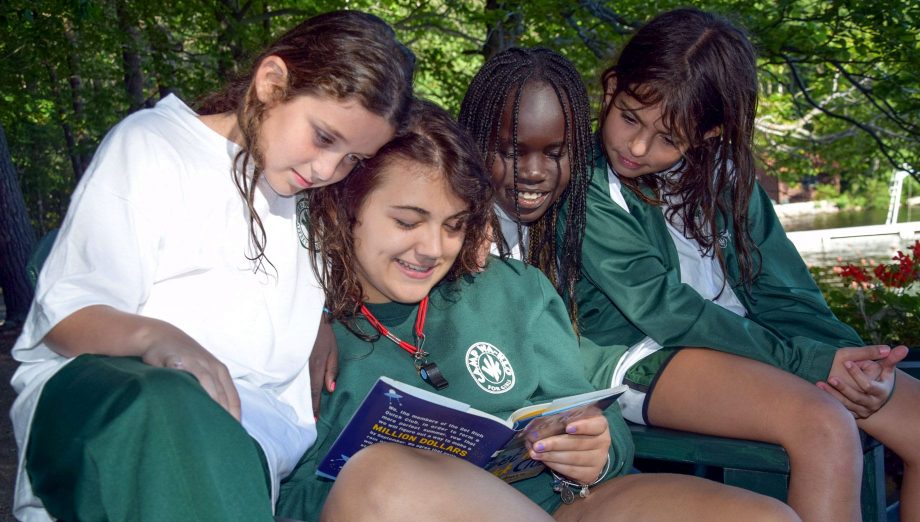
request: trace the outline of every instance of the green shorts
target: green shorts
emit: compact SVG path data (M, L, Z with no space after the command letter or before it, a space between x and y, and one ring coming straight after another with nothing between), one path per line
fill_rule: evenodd
M625 374L623 381L630 389L629 400L636 400L641 401L641 419L630 417L626 419L638 423L649 425L647 414L648 404L658 378L671 359L682 348L678 347L663 347L634 364Z

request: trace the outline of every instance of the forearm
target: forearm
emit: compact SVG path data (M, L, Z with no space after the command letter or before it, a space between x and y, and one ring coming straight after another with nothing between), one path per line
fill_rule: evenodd
M183 344L194 341L176 327L163 321L117 310L109 306L101 305L93 305L81 309L68 316L52 328L44 338L45 343L54 351L64 356L71 357L87 353L117 356L142 356L159 340L174 339Z

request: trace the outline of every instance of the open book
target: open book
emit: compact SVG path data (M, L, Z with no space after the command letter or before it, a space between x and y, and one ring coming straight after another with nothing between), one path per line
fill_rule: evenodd
M516 411L507 419L502 419L473 408L468 405L386 377L380 377L317 468L318 475L334 479L350 457L362 448L378 442L393 442L456 456L486 469L509 483L536 475L544 469L544 463L530 459L525 446L525 440L529 434L532 441L563 433L568 422L583 417L599 415L626 390L626 385L557 399L549 403L529 406Z

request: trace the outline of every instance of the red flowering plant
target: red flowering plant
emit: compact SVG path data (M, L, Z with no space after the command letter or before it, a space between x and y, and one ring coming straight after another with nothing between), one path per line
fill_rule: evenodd
M830 306L838 318L854 327L866 341L877 344L920 346L920 240L909 249L910 255L899 250L890 263L871 266L849 264L832 268L837 277L838 284L826 283L821 285Z

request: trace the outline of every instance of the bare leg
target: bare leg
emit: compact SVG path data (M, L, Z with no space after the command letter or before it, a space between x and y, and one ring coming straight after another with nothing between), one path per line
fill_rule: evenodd
M355 454L342 469L327 499L321 515L322 521L340 521L421 520L442 522L475 520L508 522L513 520L546 521L552 520L546 512L515 489L482 469L455 457L389 443L378 443Z
M907 522L920 521L920 445L917 440L920 433L920 381L898 369L896 379L895 391L888 403L875 413L866 419L857 420L857 425L897 454L904 461L904 475L900 499L901 503L900 520Z
M654 425L701 433L763 441L782 445L789 455L791 471L788 502L804 521L841 521L860 519L860 484L862 469L862 452L855 421L841 403L812 384L785 371L750 359L710 350L693 348L680 351L668 365L659 379L649 405L649 419Z
M563 505L553 515L557 521L614 521L635 522L673 520L684 522L754 521L775 522L796 522L800 519L790 507L774 499L737 488L693 476L651 473L649 474L629 475L612 479L595 488L589 496L570 505Z

